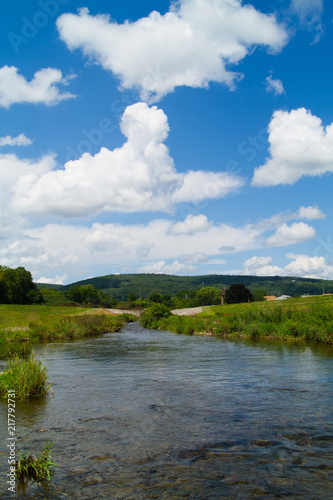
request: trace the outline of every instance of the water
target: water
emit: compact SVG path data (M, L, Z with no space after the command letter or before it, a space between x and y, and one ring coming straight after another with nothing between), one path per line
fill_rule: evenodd
M55 396L16 405L17 450L38 452L49 438L53 440L53 458L58 465L50 489L44 490L31 486L17 496L7 492L0 498L95 499L266 499L291 498L324 500L333 498L332 468L333 462L333 414L332 407L333 353L328 347L303 344L232 342L215 338L178 335L169 332L144 330L138 324L128 324L122 332L71 342L58 342L33 346L37 357L44 359ZM2 444L0 486L2 491L6 491L7 456L5 446L7 437L6 404L1 404L1 440Z

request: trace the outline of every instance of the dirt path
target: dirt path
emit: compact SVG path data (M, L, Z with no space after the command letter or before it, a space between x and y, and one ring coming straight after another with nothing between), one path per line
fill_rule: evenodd
M131 315L139 317L142 311L143 310L133 310L127 309L129 310L113 309L109 309L109 308L106 310L111 312L111 313L119 315L124 314L131 314Z
M195 307L191 308L177 309L171 311L172 313L172 314L180 316L193 316L205 311L205 308L203 307Z

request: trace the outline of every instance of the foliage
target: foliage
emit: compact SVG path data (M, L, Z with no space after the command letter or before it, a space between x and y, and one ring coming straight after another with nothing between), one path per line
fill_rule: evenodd
M154 326L160 319L169 317L171 314L171 310L167 305L158 303L154 303L144 311L140 318L140 323L143 327L148 328L154 328Z
M174 303L170 294L168 293L160 294L162 293L153 292L155 293L151 293L148 297L148 302L153 303L159 304L163 304L170 308L173 307Z
M98 290L91 284L87 284L85 285L76 285L70 288L66 294L67 298L71 301L81 304L89 304L95 306L112 307L113 303L109 296L100 290Z
M131 292L128 296L128 301L131 302L135 302L137 300L137 296L135 292Z
M70 304L69 300L63 292L50 288L41 288L41 293L43 297L43 302L44 304L53 306L56 305L63 305Z
M26 453L23 456L19 451L19 458L16 464L16 470L15 472L17 480L21 483L25 483L31 480L40 483L50 481L52 477L55 464L52 459L51 454L52 441L47 441L40 454L36 456Z
M176 276L160 274L126 274L122 275L109 275L101 277L92 278L69 285L64 286L59 289L66 292L71 286L78 285L92 284L96 289L100 289L119 302L127 300L130 293L135 293L143 299L147 299L151 293L169 294L178 301L182 299L185 303L184 307L189 307L196 306L190 302L193 298L192 293L196 293L200 288L210 286L221 290L229 287L233 284L242 283L253 292L258 289L262 289L267 291L267 295L278 295L286 294L293 297L308 293L312 294L322 294L323 283L322 280L306 278L300 278L273 276L266 277L254 276L222 275L184 276ZM333 291L333 281L325 281L325 291ZM177 303L174 308L181 308L182 304Z
M37 287L33 282L32 277L30 272L21 267L14 269L9 268L4 266L0 266L0 303L5 304L24 304L43 303L43 297Z
M244 284L240 283L239 284L235 284L231 285L229 289L226 292L225 298L227 304L234 304L239 303L250 302L252 299L252 295L250 291Z
M30 398L43 396L47 394L49 386L46 382L47 378L47 370L41 361L37 361L33 352L27 360L20 359L17 355L10 361L4 371L0 376L0 398L6 398L9 390L15 391L16 399L21 400Z
M221 290L213 287L202 287L196 294L196 298L197 306L214 305L221 304Z
M256 302L257 301L264 301L266 300L265 297L266 296L268 295L266 291L267 290L263 290L260 289L256 290L252 293L252 300Z

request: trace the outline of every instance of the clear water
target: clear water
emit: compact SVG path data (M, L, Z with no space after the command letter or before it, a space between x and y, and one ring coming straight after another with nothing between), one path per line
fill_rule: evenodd
M144 330L138 324L129 324L119 333L76 341L34 345L36 356L44 359L55 396L42 400L18 404L16 410L18 449L24 451L39 451L48 438L53 440L53 458L58 465L48 491L32 485L17 495L6 492L7 454L5 447L7 437L6 404L1 404L1 419L0 490L5 492L0 498L95 499L266 499L291 498L324 500L333 498L333 352L328 347L305 344L233 342L215 338L178 335L169 332Z

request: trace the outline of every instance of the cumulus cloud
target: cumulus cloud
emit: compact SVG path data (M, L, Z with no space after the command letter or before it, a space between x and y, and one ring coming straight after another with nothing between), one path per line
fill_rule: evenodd
M77 97L69 92L61 92L58 85L67 85L69 78L63 78L61 70L51 68L45 68L40 70L35 73L33 78L29 83L23 76L18 73L18 68L6 65L0 68L0 106L7 109L15 103L28 103L37 104L42 103L48 105L54 105L66 99Z
M303 108L299 108L290 112L280 111L275 112L269 125L270 157L265 164L255 169L252 181L253 186L275 186L281 184L293 184L304 176L317 176L333 172L333 123L326 127L323 126L321 119L311 114L311 112Z
M273 276L280 275L280 276L285 274L284 270L277 266L272 265L273 261L272 257L268 256L269 257L262 257L254 256L244 262L244 275L267 276Z
M99 275L99 265L103 269L111 264L114 270L125 268L135 270L148 266L145 272L179 272L200 269L200 263L206 262L210 259L217 259L221 253L219 247L223 244L234 247L236 252L260 247L260 229L254 225L235 228L224 224L212 225L205 233L199 232L188 234L172 234L171 228L176 224L172 221L164 219L157 219L145 224L135 225L107 224L95 223L88 227L69 224L50 224L37 228L27 228L22 231L22 236L11 243L5 242L0 248L0 262L13 268L22 265L31 271L35 279L47 276L59 276L66 273L70 276ZM172 268L165 268L173 264Z
M322 279L320 278L333 279L333 267L327 263L324 257L313 257L302 254L287 254L287 258L292 261L283 268L273 265L273 258L269 256L265 257L261 257L255 256L249 259L244 262L244 270L239 272L246 275L267 276L273 276L277 275L282 276L298 276L307 278Z
M21 236L0 242L0 263L12 267L23 266L31 271L35 279L46 277L53 280L66 273L72 282L83 277L105 274L106 268L113 272L139 272L160 272L178 274L192 272L200 273L203 267L212 266L212 273L232 273L226 267L225 255L265 248L267 235L274 226L278 228L271 240L271 246L283 246L297 243L315 234L315 230L303 222L296 223L289 227L276 216L271 218L271 224L255 223L236 227L226 224L212 224L202 213L177 222L167 219L155 219L146 224L94 223L90 226L67 224L48 224L43 227L22 227ZM248 274L273 275L290 272L274 266L271 257L254 257L247 261L243 273ZM32 165L32 169L43 168L42 165Z
M68 13L58 17L57 26L61 38L71 50L82 49L83 54L120 78L122 89L139 88L142 100L159 99L179 86L206 87L210 81L225 83L232 88L241 75L230 71L228 65L240 62L255 45L267 46L270 51L280 51L287 42L287 34L273 16L262 14L249 5L242 5L240 0L181 0L172 4L169 12L164 15L154 11L147 17L134 22L118 24L106 15L91 16L87 8L80 9L78 15Z
M276 95L280 95L286 92L285 91L282 81L278 79L273 79L272 74L271 72L270 74L266 79L266 91L268 92L272 92Z
M231 175L225 172L197 171L190 171L185 175L183 177L183 182L180 188L176 190L173 196L174 201L178 203L185 202L194 202L198 203L206 199L216 199L225 196L231 192L237 191L245 182L239 177Z
M59 276L58 275L54 278L52 278L42 277L35 281L37 283L47 284L51 284L64 285L67 278L67 274L63 274L65 275Z
M287 265L285 269L290 275L297 276L301 276L311 278L322 278L328 276L333 277L333 267L327 264L324 257L311 257L307 255L299 254L301 255L288 254L287 257L294 260Z
M205 232L209 230L213 223L209 221L205 215L201 214L197 215L189 214L184 221L177 223L171 227L170 232L172 234L193 234L199 232Z
M14 138L8 135L4 137L0 137L0 147L9 146L27 146L32 144L32 140L27 137L23 134L18 135L20 136L14 137Z
M17 215L13 209L12 203L15 187L19 185L21 177L33 177L42 175L55 165L55 161L53 155L47 155L38 160L24 160L20 159L14 154L0 154L0 238L4 238L14 234L28 224L27 220L24 213Z
M316 206L309 206L307 207L301 206L298 213L300 219L314 220L318 219L322 219L326 217L326 215L322 213L320 209Z
M288 246L294 244L302 243L308 240L316 237L316 232L314 228L303 222L294 223L290 226L284 224L276 230L276 231L272 236L267 239L266 244L267 247L275 247Z
M143 273L166 274L173 275L178 274L182 274L191 271L195 269L195 267L186 264L177 260L169 264L164 260L162 260L154 263L150 263L140 267L136 268L135 273Z
M169 129L167 118L163 111L155 106L151 107L141 102L128 107L124 112L121 122L121 129L127 140L123 146L112 151L103 148L94 156L86 153L80 159L66 163L64 170L54 170L52 163L49 171L40 173L27 171L21 175L16 185L12 205L18 213L44 215L85 216L106 211L131 212L138 211L158 211L171 212L180 201L196 201L208 198L219 198L235 190L244 183L240 178L225 173L201 172L178 173L167 148L163 142L167 137Z

